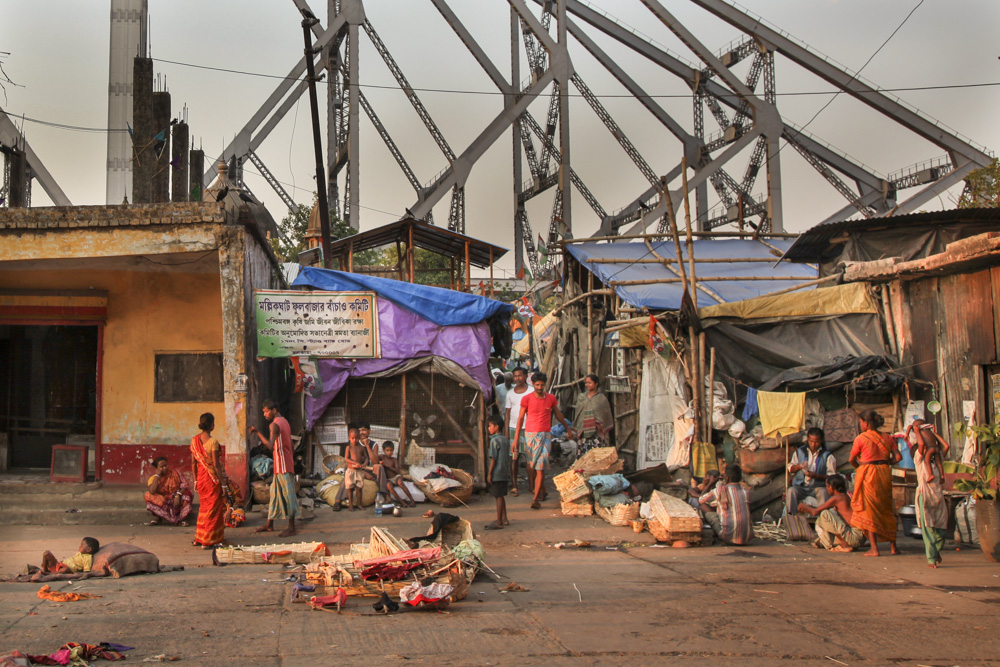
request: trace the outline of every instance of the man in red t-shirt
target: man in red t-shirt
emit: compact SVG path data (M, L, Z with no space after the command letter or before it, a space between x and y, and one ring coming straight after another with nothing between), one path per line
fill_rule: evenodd
M566 426L568 435L575 439L576 435L571 423L565 418L559 409L555 396L544 391L548 376L540 372L534 374L532 378L534 392L522 398L513 443L517 442L523 427L525 434L526 463L529 480L533 489L532 509L540 509L540 502L545 500L547 496L544 486L545 469L549 468L549 460L551 445L551 427L553 415Z

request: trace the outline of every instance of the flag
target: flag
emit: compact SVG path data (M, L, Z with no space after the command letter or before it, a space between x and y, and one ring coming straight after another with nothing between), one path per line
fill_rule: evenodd
M180 168L180 156L176 156L178 157L175 157L169 162L170 166L176 169Z
M128 132L130 136L130 138L134 138L134 133L133 129L130 124L126 122Z
M156 135L154 139L154 151L158 159L162 154L166 146L165 129Z
M649 348L654 352L662 356L666 357L666 342L659 333L657 327L657 321L655 316L650 315L649 326Z
M547 257L549 253L547 246L541 235L539 233L538 238L537 248L539 253L544 256Z

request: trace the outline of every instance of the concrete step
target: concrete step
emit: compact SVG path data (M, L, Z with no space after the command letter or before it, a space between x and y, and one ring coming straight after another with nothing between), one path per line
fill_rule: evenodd
M70 512L60 509L43 509L20 507L0 510L0 525L137 525L148 521L153 517L140 505L132 508L92 508ZM192 514L196 519L196 510Z

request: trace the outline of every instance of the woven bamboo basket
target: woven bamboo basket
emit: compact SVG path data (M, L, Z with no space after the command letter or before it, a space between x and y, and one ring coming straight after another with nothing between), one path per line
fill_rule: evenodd
M629 504L620 504L610 508L605 508L595 503L594 510L596 514L613 526L629 526L633 520L637 519L639 515L640 503L631 503Z
M343 456L332 454L323 457L321 464L326 477L333 475L338 467L342 467L346 460Z
M594 504L588 500L584 502L561 502L561 510L563 515L568 516L591 516L594 512Z
M460 504L466 504L471 497L473 490L474 481L473 477L461 469L453 468L452 471L456 478L462 485L458 487L453 487L439 492L435 492L424 482L413 482L424 493L428 500L446 507L454 507Z
M572 469L554 477L553 480L563 502L570 502L584 497L590 494L590 489L587 487L585 477L576 471Z
M690 532L681 531L675 532L667 530L657 519L650 519L646 521L646 529L653 535L657 542L672 542L680 540L684 540L693 545L701 543L702 536L700 530L696 532Z
M685 501L659 491L654 491L649 501L649 505L655 519L662 525L664 529L672 533L681 532L701 532L702 521L697 511Z
M622 470L624 463L619 459L617 450L613 447L591 449L569 466L568 470L581 471L585 479L595 475L613 474Z
M219 547L214 550L214 559L221 564L248 564L279 563L294 563L303 564L320 561L328 554L325 544L321 542L304 542L295 544L274 544L264 545ZM269 554L266 560L264 554Z

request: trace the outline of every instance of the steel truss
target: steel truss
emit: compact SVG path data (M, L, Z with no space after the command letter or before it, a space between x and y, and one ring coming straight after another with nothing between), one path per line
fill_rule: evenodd
M478 159L509 129L512 137L515 260L518 271L527 263L537 278L552 264L539 258L525 204L545 191L555 189L545 244L573 235L572 188L580 194L600 221L599 235L635 234L678 208L682 194L678 186L685 162L699 228L705 230L729 224L765 231L783 232L780 150L789 144L848 201L846 206L821 221L842 220L855 215L874 218L896 212L910 212L992 159L990 154L884 94L788 37L722 0L687 0L741 31L744 37L712 52L658 0L639 0L694 56L686 61L580 0L529 0L509 0L511 57L509 77L500 70L444 0L429 0L499 91L504 104L468 146L456 153L446 138L448 128L436 123L365 13L363 0L327 0L328 26L314 25L314 53L304 55L225 149L220 159L251 159L286 203L289 199L254 152L305 90L306 56L321 64L328 78L328 190L334 210L355 228L359 226L359 121L362 108L414 190L415 200L408 213L433 222L432 209L449 194L448 228L465 232L465 184ZM885 178L782 118L778 108L774 63L776 54L815 75L948 154L946 158L907 167ZM571 165L569 95L575 88L649 184L612 214L607 212ZM359 39L363 33L371 42L445 158L442 172L421 182L360 89ZM668 167L649 162L639 151L662 156L664 147L630 139L575 69L570 54L571 37L574 48L579 45L680 142L683 160ZM595 34L613 40L647 59L664 73L681 80L690 89L693 108L691 130L667 112L594 41ZM535 119L528 107L548 95L544 126ZM720 207L709 207L708 187L713 188ZM205 185L214 177L216 167L206 164ZM738 157L745 160L740 178L735 177ZM306 0L292 0L299 9L310 10ZM706 110L717 128L706 129ZM527 63L528 77L522 82L522 61ZM916 190L900 201L900 191Z

